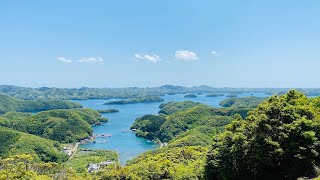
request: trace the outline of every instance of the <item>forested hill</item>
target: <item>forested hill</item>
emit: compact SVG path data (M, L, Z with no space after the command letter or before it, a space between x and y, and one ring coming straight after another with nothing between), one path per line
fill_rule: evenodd
M183 102L171 102L160 105L159 115L146 115L136 119L131 128L136 130L136 135L144 137L153 140L159 140L162 142L171 142L169 143L176 146L193 145L208 145L209 141L212 137L212 132L217 131L222 131L224 126L230 123L234 114L242 114L244 118L248 112L253 109L244 107L240 108L215 108L202 104L190 101L185 101Z
M164 99L158 96L147 96L143 97L139 97L130 99L123 100L119 100L111 101L104 104L107 105L112 105L117 104L115 105L124 104L130 104L145 103L162 102L164 101Z
M11 97L6 95L0 94L0 114L1 114L12 111L21 112L33 112L49 110L58 109L65 109L82 108L82 106L78 103L68 101L58 100L23 100Z
M56 110L42 112L35 114L14 112L10 112L0 116L0 157L0 179L30 179L35 176L39 179L112 179L153 180L172 179L176 180L195 179L239 180L272 179L279 180L311 179L319 176L320 158L320 98L309 98L299 91L293 90L285 94L272 96L258 105L261 99L251 98L242 98L232 99L226 103L227 108L215 108L202 104L189 101L181 102L171 102L160 105L161 110L158 115L148 115L138 118L133 125L138 136L142 136L156 141L167 142L161 144L161 148L144 153L128 162L126 166L122 167L117 165L102 168L97 172L88 174L84 172L89 162L102 162L105 155L117 160L115 153L103 152L88 153L79 154L62 166L61 162L67 157L58 151L61 147L59 143L72 142L88 136L93 132L89 125L99 120L104 120L97 111L86 109Z
M246 97L240 98L236 97L233 97L229 98L220 102L219 105L221 105L223 107L239 108L243 107L250 108L254 108L258 106L260 104L265 100L268 98L264 97Z
M120 176L124 179L206 179L227 180L282 179L286 180L303 179L311 179L320 175L318 170L320 165L320 142L320 124L319 120L320 110L320 98L307 98L303 93L293 90L281 96L273 96L263 102L257 107L251 110L246 118L236 115L232 118L223 112L245 106L251 106L248 102L257 103L252 99L241 99L242 103L229 108L214 109L198 103L186 102L179 103L173 102L161 106L161 114L157 116L153 115L144 116L136 120L134 126L137 130L137 134L151 139L158 138L168 142L167 146L156 150L147 152L131 160L125 168L106 170L99 174L101 179L116 179Z
M92 130L91 125L97 122L104 122L108 120L106 118L102 118L100 113L94 110L90 109L73 109L65 110L59 109L61 110L53 110L40 112L35 114L27 113L9 112L0 116L0 126L10 128L19 131L35 135L54 140L61 142L75 142L79 140L87 138L92 134Z
M0 159L10 156L21 154L28 154L32 155L34 159L38 161L51 162L62 162L68 159L67 155L59 151L63 148L58 142L33 135L17 131L7 128L0 126Z
M130 98L135 98L143 96L160 96L166 94L174 94L197 93L209 93L212 95L218 95L222 93L240 94L245 92L256 93L265 93L271 95L278 94L282 94L288 91L290 89L280 88L281 89L266 88L215 88L208 86L199 86L187 87L179 86L167 85L156 87L138 88L140 87L113 88L90 88L86 87L78 88L51 88L47 87L35 88L22 87L9 85L0 85L0 93L3 93L12 97L28 100L44 100L42 99L50 100L54 100L58 99L65 100L88 99L100 99L119 98L123 99ZM309 96L315 96L320 95L320 89L299 89L305 93Z

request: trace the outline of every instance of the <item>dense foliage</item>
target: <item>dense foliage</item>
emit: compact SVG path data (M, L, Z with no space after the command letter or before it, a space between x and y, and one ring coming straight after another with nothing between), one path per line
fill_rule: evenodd
M106 121L107 119L101 117L100 113L94 110L88 109L72 109L70 110L57 110L45 111L35 114L28 114L24 113L10 112L0 116L0 126L2 126L14 129L18 131L24 132L40 136L46 138L63 142L73 142L81 139L88 138L92 133L92 128L89 126L99 121Z
M212 128L211 134L214 129L221 129L225 125L231 122L231 116L225 116L224 112L220 112L219 110L203 105L195 106L187 110L175 113L168 116L165 118L167 119L160 128L159 132L160 136L158 138L163 142L167 142L173 139L182 133L198 127L204 126Z
M261 103L265 100L267 99L263 97L249 97L239 98L233 97L235 98L229 98L219 103L222 107L240 108L255 108Z
M195 94L188 94L183 97L185 98L197 98L197 95Z
M10 97L10 96L0 94L0 114L2 114L10 111L25 112L35 112L48 110L59 109L68 109L79 108L83 107L80 104L68 101L56 100L39 100L35 101L31 100L22 100Z
M162 149L146 153L129 162L129 166L121 168L114 169L108 169L97 174L98 179L104 179L117 180L130 179L139 180L150 179L154 180L169 179L183 180L194 179L203 179L204 173L205 153L206 155L207 149L196 145L195 147L186 147L180 148Z
M155 139L159 136L159 132L160 128L166 120L164 117L152 115L146 115L142 117L135 120L134 124L131 127L131 129L136 129L136 135L139 136L145 137L149 139Z
M223 126L231 122L231 116L234 115L229 113L237 113L237 111L230 111L222 109L213 108L209 106L189 101L184 102L171 102L164 104L160 105L161 110L159 111L160 115L157 116L153 115L147 115L137 119L131 128L136 130L136 135L139 136L145 137L152 140L159 140L163 142L168 142L172 140L182 133L189 131L193 132L195 133L188 136L183 137L183 140L179 141L182 145L184 143L190 143L196 145L203 144L207 142L207 136L213 134L213 132L218 130L222 130ZM199 140L193 141L195 140L195 136L199 137ZM200 129L206 129L206 131L197 131ZM176 146L178 146L177 141L176 140ZM190 130L196 129L193 131Z
M162 102L164 101L164 99L158 96L143 96L145 97L130 98L132 99L118 100L112 101L105 103L105 105L122 104L130 104L145 103Z
M15 155L8 158L2 159L0 161L0 180L21 180L19 179L28 180L46 180L63 179L74 180L89 179L76 175L71 169L67 169L56 163L48 162L50 163L39 162L35 161L31 155L23 154L19 155Z
M218 128L212 127L201 126L185 132L184 132L177 136L172 140L169 142L168 147L176 147L195 146L199 146L206 147L211 145L211 140L215 134L219 133L220 131Z
M223 129L223 126L231 122L232 115L239 114L243 117L246 117L247 113L253 108L214 108L203 104L197 103L190 101L185 101L183 102L171 102L160 105L160 111L158 116L152 115L147 115L137 119L134 124L131 128L136 130L136 135L139 136L145 137L152 140L159 140L163 142L168 142L184 132L200 127L207 127L204 129L211 129L204 133L200 133L196 131L191 131L196 133L202 140L209 138L205 136L212 134L215 131L219 131ZM193 135L184 138L184 141L188 139L191 143ZM193 141L198 143L192 143L194 144L201 144L199 141Z
M32 135L12 130L4 127L0 127L0 158L8 157L14 155L24 154L28 154L32 155L34 159L38 161L51 162L64 162L67 158L66 154L60 153L61 147L58 142L42 138Z
M96 110L100 113L116 113L120 111L116 109L107 109L105 110Z
M172 102L165 103L160 105L159 107L160 109L159 114L163 114L167 115L175 113L179 111L182 111L188 109L197 105L202 105L199 103L194 102L190 101L178 102L170 101Z
M320 145L319 141L320 135L320 121L319 117L320 103L320 98L309 99L301 93L293 90L282 96L273 96L263 103L257 108L244 120L239 117L234 120L232 124L228 125L226 131L216 137L208 155L206 170L207 179L296 179L302 176L310 177L316 174L315 168L319 165L319 160Z

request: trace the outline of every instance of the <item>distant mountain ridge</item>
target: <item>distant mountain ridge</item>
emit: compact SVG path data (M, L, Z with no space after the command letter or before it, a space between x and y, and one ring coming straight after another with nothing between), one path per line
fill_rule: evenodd
M26 100L54 100L58 99L63 100L72 100L95 99L100 99L119 98L124 99L131 98L135 98L139 96L161 96L167 94L175 94L198 93L225 93L240 94L245 92L256 93L265 93L269 95L278 94L283 94L291 89L287 88L216 88L205 85L189 87L170 85L166 85L155 87L148 87L144 88L138 87L112 88L91 88L87 87L75 88L68 88L42 87L38 88L22 87L11 85L0 85L0 92L13 97ZM316 96L320 95L320 88L312 88L308 89L297 89L303 92L307 95L312 96Z
M82 108L82 106L78 103L73 102L69 101L57 100L39 100L35 101L31 100L23 100L15 98L9 96L4 94L0 94L0 114L2 114L10 111L21 112L33 112L49 110L58 109L65 109Z

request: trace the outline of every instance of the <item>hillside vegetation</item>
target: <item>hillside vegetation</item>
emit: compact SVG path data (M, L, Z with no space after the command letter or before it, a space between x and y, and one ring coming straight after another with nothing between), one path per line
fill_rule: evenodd
M197 95L195 94L188 94L183 97L185 98L197 98Z
M198 103L191 101L176 102L172 101L172 102L165 103L160 105L159 107L160 109L159 114L169 115L174 113L188 109L197 105L201 105L201 103Z
M203 179L204 175L204 168L205 160L207 149L202 147L198 147L190 147L167 149L162 149L146 153L140 156L129 162L128 166L118 169L106 169L100 172L96 176L100 179L115 179L117 180L126 179L143 180L148 179L152 180L169 179L183 180L190 179Z
M27 154L23 154L19 155L13 155L7 158L0 159L0 179L3 180L57 180L62 180L67 179L74 180L91 179L91 177L86 177L77 175L72 169L64 167L59 163L51 162L39 162L34 159L31 155Z
M35 101L31 100L22 100L10 97L10 96L0 94L0 114L1 114L12 111L21 112L35 112L48 110L59 109L66 109L81 108L83 107L79 104L74 102L58 100L39 100Z
M150 179L155 180L170 179L185 180L198 179L237 180L276 179L292 180L300 178L311 179L319 176L320 156L320 98L308 98L301 92L292 90L283 95L270 97L262 102L257 106L257 99L250 98L237 100L229 103L227 108L215 108L205 105L188 101L182 102L172 102L160 105L161 110L158 115L147 115L136 119L132 126L136 131L136 135L163 142L161 148L144 153L128 162L126 166L108 166L95 173L89 174L84 173L88 162L97 162L114 158L112 152L95 152L87 154L79 154L73 159L64 163L64 168L61 164L65 159L59 152L60 145L57 141L49 140L22 132L24 127L20 123L24 123L34 131L46 127L48 138L51 132L56 135L65 135L69 132L78 135L71 127L82 127L81 123L88 125L100 117L98 111L76 109L70 110L54 110L34 114L12 112L2 115L0 120L6 127L0 127L0 156L0 179L64 179L139 180ZM87 135L86 128L78 130ZM44 133L39 135L45 137Z
M94 110L88 109L72 109L70 110L55 110L45 111L35 114L22 113L14 112L10 112L0 116L0 126L8 127L15 130L32 134L61 142L74 142L81 139L88 138L92 133L92 129L89 125L99 121L107 121L107 119L101 117L100 113Z
M214 131L219 131L223 129L223 126L231 122L232 116L236 114L241 114L245 117L247 113L252 108L214 108L203 104L197 103L190 101L186 101L182 102L171 102L160 105L159 115L146 115L137 119L131 127L131 129L136 129L136 135L139 136L145 137L152 140L159 140L163 142L168 142L172 140L179 135L190 130L193 134L189 132L188 135L183 136L183 140L179 141L180 142L186 143L187 140L194 144L200 143L204 144L198 141L207 140L209 137L206 136L211 135ZM191 138L196 136L198 138Z
M219 103L222 107L240 108L255 108L261 103L268 98L260 97L248 97L240 98L232 97L234 98L229 98Z
M33 135L16 131L11 129L0 126L0 158L4 158L15 155L24 154L28 154L32 155L33 159L38 161L51 162L62 162L67 160L67 155L63 153L59 152L61 150L61 146L58 142L51 140L46 139Z
M320 111L320 98L316 98L308 99L304 94L293 90L284 95L278 96L274 96L265 101L254 110L250 112L249 116L243 121L239 116L227 127L225 132L215 137L211 149L209 150L206 168L206 175L207 179L296 179L299 177L311 177L316 175L320 160L319 156L320 148L320 123L319 119Z
M211 108L195 103L193 107L185 107L192 104L184 102L178 107L166 107L171 113L163 114L159 116L150 115L137 119L136 124L141 131L148 127L161 131L162 127L167 128L166 134L174 132L167 146L163 148L145 153L130 161L127 166L120 169L108 169L98 174L98 178L105 179L209 179L239 180L244 179L252 180L257 179L296 179L302 177L312 178L318 176L317 171L320 161L319 155L320 149L319 141L320 137L320 98L313 98L309 99L301 93L293 90L284 95L271 97L250 112L244 120L240 115L235 115L232 122L224 126L218 132L214 123L218 122L216 117L225 118L223 114L228 111L228 108L219 109ZM161 107L177 105L180 103L169 103ZM156 128L150 124L161 126ZM164 134L156 134L160 137ZM171 131L172 128L177 130Z
M105 114L112 113L116 113L120 111L116 109L106 109L104 110L96 110L100 113L107 113Z
M129 104L145 103L162 102L164 101L164 99L158 96L146 96L144 97L140 97L128 99L123 100L119 100L111 101L104 104L107 105L111 105L116 104L114 105Z

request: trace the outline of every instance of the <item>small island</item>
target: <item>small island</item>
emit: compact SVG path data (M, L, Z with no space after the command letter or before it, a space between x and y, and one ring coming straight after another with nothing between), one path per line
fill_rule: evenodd
M129 104L146 103L162 102L165 100L159 96L143 96L145 97L130 98L132 99L121 100L111 101L104 104L105 105L114 105Z
M210 93L212 94L207 94L206 97L220 97L225 95L221 93Z
M231 93L225 97L232 98L237 97L239 96L235 93Z
M116 113L120 111L116 109L107 109L105 110L96 110L100 113Z
M195 94L188 94L183 97L185 98L195 98L199 97Z

